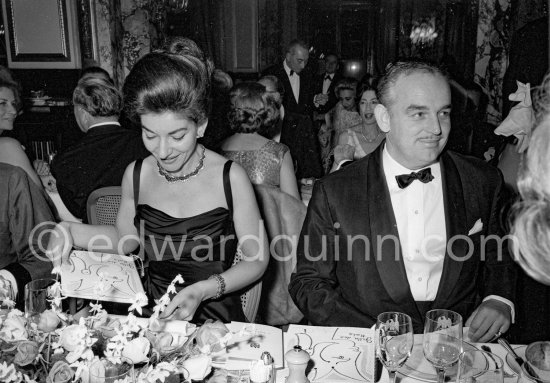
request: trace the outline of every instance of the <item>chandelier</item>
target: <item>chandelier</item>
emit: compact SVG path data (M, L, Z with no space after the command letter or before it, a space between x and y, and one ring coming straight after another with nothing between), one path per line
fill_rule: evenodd
M163 1L165 8L166 6L167 11L172 12L178 13L181 12L185 12L187 8L188 4L188 0L165 0Z
M428 18L424 18L413 22L411 30L410 39L414 45L429 45L433 44L434 40L437 38L438 34L435 27L435 17Z

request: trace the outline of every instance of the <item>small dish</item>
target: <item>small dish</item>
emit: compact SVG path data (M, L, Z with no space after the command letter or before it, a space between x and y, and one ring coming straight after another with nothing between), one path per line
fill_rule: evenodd
M397 372L405 376L410 377L425 382L437 382L438 380L437 374L432 364L424 357L422 339L423 339L422 335L415 335L415 342L410 356L403 366ZM446 381L454 381L457 373L458 363L454 363L456 364L446 371ZM476 346L464 341L463 344L463 351L470 350L477 350Z

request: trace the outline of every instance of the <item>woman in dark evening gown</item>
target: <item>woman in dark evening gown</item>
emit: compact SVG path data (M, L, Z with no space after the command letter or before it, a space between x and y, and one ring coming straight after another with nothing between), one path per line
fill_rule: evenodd
M238 292L261 277L269 259L266 237L252 188L245 171L238 165L196 143L206 130L209 81L209 69L200 58L190 52L178 53L149 53L134 65L123 87L126 114L141 125L144 144L152 155L127 167L122 183L122 199L115 226L94 226L63 222L57 230L67 230L69 243L88 249L90 238L100 234L106 236L113 242L113 251L129 253L141 246L145 254L146 273L144 285L150 300L160 298L176 275L181 274L185 282L161 316L201 322L207 319L218 319L225 322L244 319ZM62 248L67 243L53 235L49 245L50 249ZM237 248L244 254L244 260L232 265ZM63 259L68 251L54 254Z

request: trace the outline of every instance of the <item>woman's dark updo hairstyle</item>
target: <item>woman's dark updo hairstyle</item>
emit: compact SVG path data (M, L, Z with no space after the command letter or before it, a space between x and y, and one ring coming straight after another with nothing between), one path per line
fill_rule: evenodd
M180 49L173 52L160 51L148 54L142 57L134 66L127 77L123 87L123 93L125 102L124 111L133 122L140 123L140 116L150 113L157 114L168 112L176 113L197 124L201 124L207 121L209 113L210 70L208 64L204 62L201 50L197 47L198 51Z
M230 93L230 110L228 116L230 126L233 131L237 133L251 133L258 132L264 127L268 127L275 123L279 116L279 112L274 101L268 96L264 86L255 82L243 82L233 87Z

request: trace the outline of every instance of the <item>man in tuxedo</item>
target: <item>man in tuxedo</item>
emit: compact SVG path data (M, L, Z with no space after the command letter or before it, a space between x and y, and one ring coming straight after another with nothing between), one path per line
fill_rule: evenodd
M447 78L439 69L421 62L398 62L387 69L378 86L378 97L381 103L374 110L379 127L386 133L386 140L373 153L318 181L315 185L300 238L297 254L297 269L290 282L289 290L298 307L314 325L368 327L375 323L378 314L387 311L401 311L411 316L415 332L422 332L425 313L432 308L450 309L461 314L470 330L471 340L485 342L508 330L513 316L516 269L504 243L488 236L502 237L499 221L503 182L498 170L477 159L443 151L450 131L451 92Z
M338 100L334 91L336 85L341 78L341 77L337 72L339 65L338 60L338 56L334 54L329 54L325 56L325 72L316 78L315 82L314 91L315 92L314 101L315 111L320 114L323 114L331 110L336 104Z
M296 174L298 179L307 178L318 178L322 176L322 172L318 144L312 121L313 103L313 80L308 71L304 71L309 59L309 53L307 45L302 40L292 40L286 50L285 58L282 63L273 66L265 70L262 76L269 75L274 75L281 81L285 89L283 104L285 111L280 141L288 146L292 156L297 162Z

